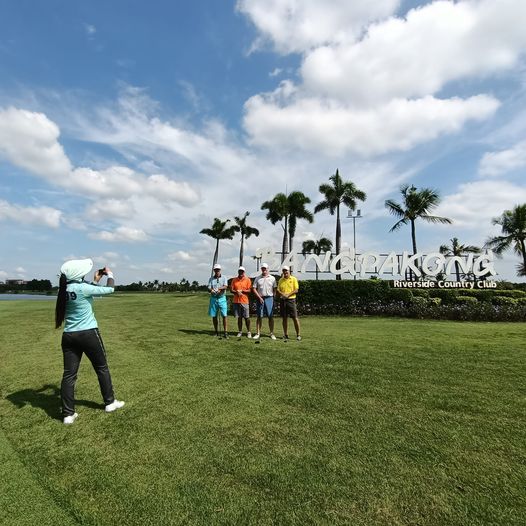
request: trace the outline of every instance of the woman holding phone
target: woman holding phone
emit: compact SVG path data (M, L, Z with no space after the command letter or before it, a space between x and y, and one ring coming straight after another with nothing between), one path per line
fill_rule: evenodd
M55 325L58 329L64 322L64 330L61 343L64 361L64 369L61 388L62 411L64 424L72 424L76 419L74 390L82 355L86 354L96 372L106 412L112 412L124 406L124 402L115 399L109 368L107 362L105 349L92 308L93 297L114 293L114 279L112 271L107 267L95 271L93 283L84 282L84 277L93 269L93 261L89 259L67 261L62 265L61 270L55 313ZM106 286L98 286L103 274L107 276Z

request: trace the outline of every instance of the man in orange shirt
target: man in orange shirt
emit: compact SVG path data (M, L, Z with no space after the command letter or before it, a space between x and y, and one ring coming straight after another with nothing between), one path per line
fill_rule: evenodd
M238 323L238 332L237 337L242 338L242 321L244 317L247 330L247 337L251 339L250 324L249 299L248 294L251 289L251 280L245 274L245 268L241 265L238 270L238 276L231 281L231 291L234 295L233 300L233 309L234 315L237 319Z

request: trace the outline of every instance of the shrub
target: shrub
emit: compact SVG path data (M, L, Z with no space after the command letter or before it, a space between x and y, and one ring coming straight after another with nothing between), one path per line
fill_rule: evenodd
M514 298L505 296L497 295L492 298L491 303L494 305L516 305L518 304L518 300Z
M443 305L450 304L454 304L455 300L458 295L456 290L443 289L434 289L429 291L429 295L432 297L437 297L441 299Z
M478 302L477 298L473 296L463 295L461 296L457 296L455 299L455 303L458 304L478 303Z

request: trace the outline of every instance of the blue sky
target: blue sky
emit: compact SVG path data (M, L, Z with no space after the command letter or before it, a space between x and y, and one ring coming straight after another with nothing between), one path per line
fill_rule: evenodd
M218 217L225 219L251 211L250 221L262 234L247 241L246 254L253 255L258 247L280 245L282 229L267 222L259 206L278 192L300 190L312 199L311 207L322 199L317 189L336 169L369 195L361 207L363 217L357 223L357 252L400 252L411 248L409 227L388 233L395 221L384 208L385 198L397 199L401 184L435 188L443 199L436 213L453 219L453 225L417 224L418 251L433 252L455 235L464 244L482 245L487 238L499 232L490 219L525 201L526 133L526 3L522 0L421 1L369 0L258 0L181 2L124 0L86 2L5 0L0 2L0 278L53 279L65 258L93 257L97 265L111 265L119 282L207 280L215 242L197 233ZM334 235L334 218L325 212L316 215L314 224L299 222L295 242ZM227 275L236 274L239 240L221 243L220 258ZM495 264L501 278L514 279L518 257L511 252ZM343 244L353 246L352 223L343 219ZM250 257L245 263L252 276L256 269Z

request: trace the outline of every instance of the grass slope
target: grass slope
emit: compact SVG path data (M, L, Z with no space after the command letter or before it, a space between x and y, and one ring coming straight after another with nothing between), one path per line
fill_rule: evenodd
M62 362L59 331L52 330L53 302L0 302L0 433L0 460L6 473L0 485L0 524L160 525L268 524L439 525L523 525L526 511L525 351L526 326L519 324L482 324L370 318L303 318L303 341L285 343L264 338L259 345L245 338L218 341L211 336L205 296L125 295L97 300L95 308L107 349L117 396L127 402L124 409L108 416L103 412L96 378L87 359L82 364L77 385L77 409L80 416L73 426L63 426L59 419L59 388Z

